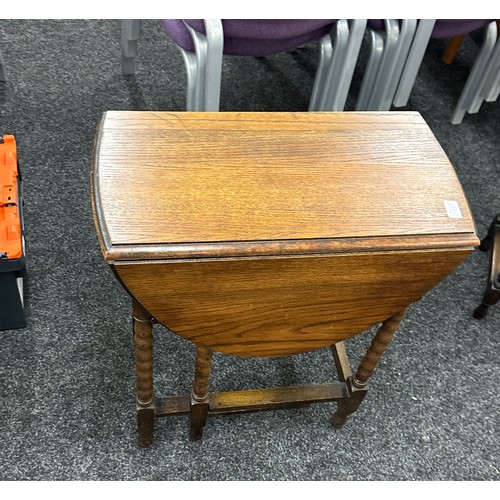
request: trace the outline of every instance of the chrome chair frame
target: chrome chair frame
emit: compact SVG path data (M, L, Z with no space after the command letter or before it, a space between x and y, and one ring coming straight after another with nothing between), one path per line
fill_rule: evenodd
M344 109L366 27L367 19L356 19L352 20L339 20L333 33L326 35L320 39L320 57L310 100L309 111L340 111ZM219 111L220 102L221 76L224 45L224 37L222 19L204 19L206 34L198 32L185 24L193 39L195 51L190 52L178 47L184 60L187 76L187 99L186 110L191 111ZM140 37L141 20L122 20L122 70L124 74L132 74L134 70L134 61L137 54L137 42Z
M356 110L362 111L373 110L386 111L390 109L400 79L404 69L417 26L417 19L403 19L400 28L398 20L392 19L384 19L385 28L383 33L369 28L370 42L370 52L368 61L356 105Z

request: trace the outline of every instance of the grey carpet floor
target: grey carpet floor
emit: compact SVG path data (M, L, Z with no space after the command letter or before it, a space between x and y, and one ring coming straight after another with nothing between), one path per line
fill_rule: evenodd
M8 73L8 82L0 84L0 134L15 134L18 144L19 162L24 174L25 216L29 277L26 282L27 329L0 332L0 480L418 480L454 480L493 481L500 479L499 402L500 305L480 322L471 315L481 298L487 273L488 255L477 251L441 284L414 305L374 375L368 395L357 413L342 430L332 430L328 418L336 405L318 405L303 409L210 418L202 444L188 441L186 416L159 420L152 449L140 449L136 444L133 353L128 297L102 260L92 219L89 180L94 134L104 110L185 110L185 73L180 53L163 34L157 21L144 21L135 76L123 77L120 65L120 22L114 20L0 21L0 42ZM478 49L473 39L466 40L452 66L440 63L443 41L431 41L407 109L422 113L454 165L470 203L480 237L500 208L500 104L484 104L479 114L467 116L459 127L448 122ZM267 58L227 58L224 63L221 110L306 111L318 55L314 45L293 52ZM215 355L212 389L216 390L330 381L335 376L327 350L284 359L246 360ZM164 395L185 393L191 389L193 346L156 325L156 391ZM371 337L368 332L346 343L353 365L359 360ZM346 109L352 111L366 61L364 46Z

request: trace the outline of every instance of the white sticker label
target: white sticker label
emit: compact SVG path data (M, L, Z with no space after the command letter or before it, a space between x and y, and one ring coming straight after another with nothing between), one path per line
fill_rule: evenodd
M449 218L463 218L460 208L456 200L444 200L444 203L447 214Z

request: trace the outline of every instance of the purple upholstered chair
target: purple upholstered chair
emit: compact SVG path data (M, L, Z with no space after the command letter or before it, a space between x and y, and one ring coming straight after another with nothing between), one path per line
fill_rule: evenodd
M245 20L238 19L234 20L222 20L222 25L224 32L224 48L223 53L227 55L248 56L268 56L289 50L310 42L318 40L332 30L334 19L311 20ZM162 19L161 23L165 30L177 45L189 52L195 52L195 45L190 33L189 27L199 33L206 34L204 19Z
M366 20L337 20L333 19L319 20L239 20L165 19L160 21L166 32L174 42L182 53L187 71L187 109L201 111L218 111L219 107L222 59L223 55L234 56L269 56L293 49L308 43L319 41L321 47L319 64L312 93L310 105L311 110L327 109L334 110L343 110L366 25ZM332 45L331 33L336 37L334 48Z
M397 107L406 106L430 38L452 38L456 36L469 34L479 29L484 30L484 40L463 89L450 120L453 125L461 123L466 112L473 113L478 111L482 102L483 92L485 88L485 73L490 63L497 39L497 27L495 21L488 19L439 19L435 20L420 20L393 103Z

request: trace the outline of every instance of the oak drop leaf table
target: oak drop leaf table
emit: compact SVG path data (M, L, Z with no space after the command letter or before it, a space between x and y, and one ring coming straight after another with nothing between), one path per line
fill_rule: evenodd
M368 380L408 308L458 266L479 242L468 205L452 165L422 117L416 112L314 113L245 113L133 112L105 112L96 140L92 187L96 226L104 257L132 298L136 367L138 433L140 446L152 445L155 418L168 415L190 414L190 439L200 439L209 414L293 407L322 402L338 402L331 423L338 428L356 410L366 393ZM331 348L340 380L330 384L258 389L220 393L209 393L211 359L213 351L247 357L285 356L322 348ZM153 324L157 322L196 345L194 386L190 395L159 398L153 392ZM342 341L376 325L381 324L357 371L352 374Z

